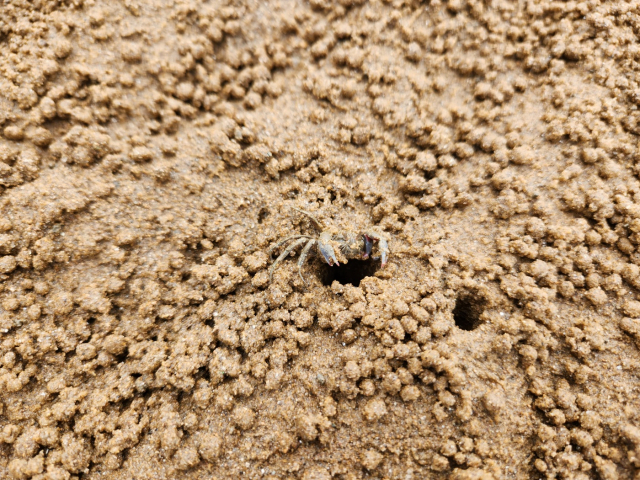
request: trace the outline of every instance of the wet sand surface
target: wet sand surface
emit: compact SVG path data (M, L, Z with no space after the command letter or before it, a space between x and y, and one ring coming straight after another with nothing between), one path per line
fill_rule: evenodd
M640 479L640 160L639 1L331 1L41 0L2 2L0 16L0 478L51 480L248 479ZM341 267L326 265L313 244L299 276L300 244L270 272L269 268L288 244L269 250L289 234L318 238L320 229L302 209L333 233L378 233L389 238L390 261L348 259L337 249ZM374 242L372 257L381 255L380 242Z

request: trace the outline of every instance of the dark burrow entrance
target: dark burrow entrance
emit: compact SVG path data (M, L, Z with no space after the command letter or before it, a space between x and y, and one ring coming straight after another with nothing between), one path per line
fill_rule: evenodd
M361 280L369 276L373 276L380 266L380 261L372 260L360 260L352 259L346 264L332 267L323 262L322 275L322 281L325 286L330 286L335 280L342 284L350 284L356 287L360 284Z
M486 307L486 300L483 298L469 293L459 296L456 300L456 304L453 311L453 315L456 326L461 329L467 331L475 330L482 322L480 317Z

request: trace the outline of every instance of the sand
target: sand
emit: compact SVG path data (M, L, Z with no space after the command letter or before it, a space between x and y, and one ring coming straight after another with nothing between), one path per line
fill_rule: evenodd
M0 478L49 480L248 479L640 479L640 152L639 1L377 1L15 0L0 5ZM338 235L376 234L389 239L389 263L382 269L380 241L366 261L338 251ZM299 274L301 249L324 230L331 232L341 266L328 266L313 244ZM276 257L292 242L273 248L290 234L308 237L271 269Z

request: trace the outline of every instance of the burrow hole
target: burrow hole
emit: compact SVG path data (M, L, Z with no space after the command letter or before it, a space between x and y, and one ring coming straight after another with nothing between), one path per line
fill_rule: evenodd
M342 264L339 266L330 266L323 262L322 277L323 285L330 286L335 280L344 285L349 283L357 288L364 277L374 276L376 272L380 267L380 261L371 259L363 260L352 259L346 264Z
M486 300L480 296L469 293L464 293L457 298L453 313L454 320L457 327L466 331L471 331L476 329L482 323L481 316L486 307Z

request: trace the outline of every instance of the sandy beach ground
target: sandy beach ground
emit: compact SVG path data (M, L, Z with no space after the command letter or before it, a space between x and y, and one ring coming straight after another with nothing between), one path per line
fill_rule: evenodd
M639 479L640 475L640 168L640 5L639 1L373 0L246 1L153 0L13 0L0 4L0 478L45 480L260 479ZM389 262L381 266L382 242L374 241L371 259L350 258L336 247L351 233L360 253L364 234L389 239ZM329 267L311 242L324 230L331 233L340 265ZM306 236L270 271L275 258L296 240L271 249L290 234Z

